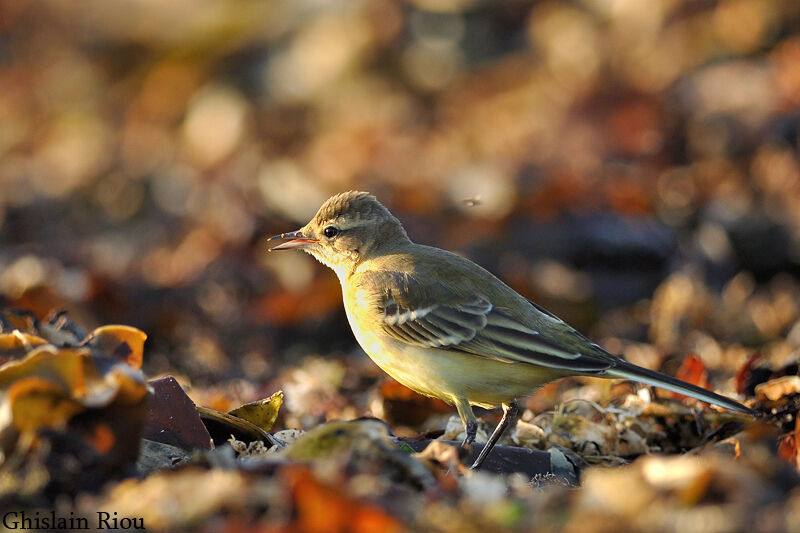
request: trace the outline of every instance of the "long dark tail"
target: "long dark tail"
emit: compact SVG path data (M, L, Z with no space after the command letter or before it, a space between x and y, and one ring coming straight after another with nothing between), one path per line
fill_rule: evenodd
M689 396L707 403L714 404L738 412L753 415L753 411L741 404L724 396L715 393L711 391L658 372L634 365L625 361L620 361L616 366L607 370L605 374L609 377L615 377L633 380L664 389Z

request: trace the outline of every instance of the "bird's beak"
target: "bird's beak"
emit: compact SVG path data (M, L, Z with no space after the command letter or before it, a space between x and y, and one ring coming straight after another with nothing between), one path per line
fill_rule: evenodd
M278 239L294 239L269 249L267 251L291 249L301 249L305 248L310 244L318 242L318 240L304 237L300 230L284 233L270 237L266 240L270 241Z

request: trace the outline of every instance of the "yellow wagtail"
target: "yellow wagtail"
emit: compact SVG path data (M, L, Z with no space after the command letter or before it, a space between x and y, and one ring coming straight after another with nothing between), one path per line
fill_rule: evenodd
M478 425L471 407L503 408L503 417L471 468L478 469L518 410L517 399L530 395L547 382L567 376L588 376L630 379L686 395L739 412L753 414L748 408L724 396L674 378L630 363L607 352L555 316L525 298L477 264L447 251L411 242L400 222L374 196L363 192L347 192L333 196L325 202L311 221L299 230L269 238L290 240L271 250L302 249L335 271L341 283L346 314L356 339L371 359L396 380L423 395L439 398L455 406L466 429L465 447L474 440Z

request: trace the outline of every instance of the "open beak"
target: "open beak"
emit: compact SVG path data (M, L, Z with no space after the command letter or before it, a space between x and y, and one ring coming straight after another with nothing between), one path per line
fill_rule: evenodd
M284 233L270 237L266 240L270 241L278 239L293 239L289 241L268 249L268 251L291 249L300 249L305 248L310 244L318 242L318 240L304 237L300 230L292 232Z

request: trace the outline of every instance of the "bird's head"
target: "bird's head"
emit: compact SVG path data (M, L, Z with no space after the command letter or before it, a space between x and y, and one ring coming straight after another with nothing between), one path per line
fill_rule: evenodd
M281 239L292 239L269 250L299 249L309 253L321 262L334 270L341 280L362 261L374 257L409 242L407 235L399 221L373 196L366 192L350 191L330 197L321 207L308 224L296 231L273 236L268 240Z

